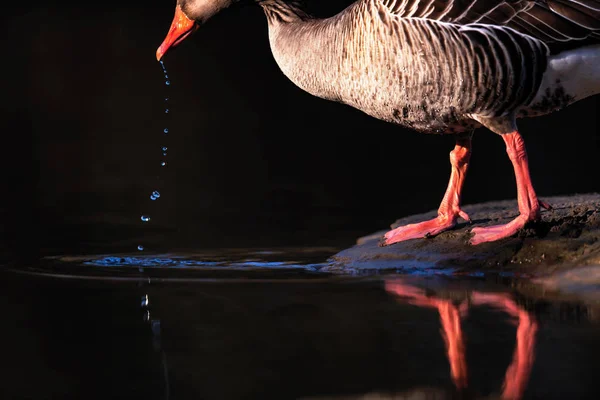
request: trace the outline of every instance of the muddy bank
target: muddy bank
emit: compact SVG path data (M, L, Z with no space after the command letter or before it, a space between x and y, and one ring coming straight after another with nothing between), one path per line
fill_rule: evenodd
M557 289L561 289L565 281L569 282L569 289L577 291L583 288L595 290L600 289L600 195L594 194L543 198L554 208L542 211L542 220L529 226L513 237L496 242L473 246L468 244L471 227L507 223L519 213L516 201L499 201L465 206L464 210L472 217L472 225L461 223L452 231L443 233L433 238L412 240L380 248L379 243L386 229L358 239L356 246L342 251L331 258L332 263L325 270L331 272L358 274L365 274L396 271L402 273L420 274L438 273L480 275L489 273L512 274L532 277ZM435 217L436 210L426 213L398 219L391 227L418 222Z

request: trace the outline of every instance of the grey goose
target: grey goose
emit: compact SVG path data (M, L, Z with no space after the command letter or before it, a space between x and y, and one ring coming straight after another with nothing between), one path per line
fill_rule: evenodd
M410 239L434 236L455 226L459 218L471 221L461 207L461 193L470 158L472 132L481 125L502 136L515 172L520 214L508 224L473 228L470 244L489 242L512 236L527 224L540 218L540 209L550 207L537 197L531 181L524 141L516 126L516 118L543 115L600 92L600 0L359 0L331 18L312 18L298 0L177 0L175 16L166 38L157 51L158 60L210 18L231 5L239 3L256 3L264 9L268 22L270 46L275 59L282 72L296 85L312 95L352 106L375 118L423 132L456 135L456 145L450 154L451 170L450 181L435 219L396 228L386 233L382 243L386 245Z

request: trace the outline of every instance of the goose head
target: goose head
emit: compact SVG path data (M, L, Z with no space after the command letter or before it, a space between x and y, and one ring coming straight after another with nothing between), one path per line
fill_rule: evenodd
M192 33L197 30L199 26L222 10L235 3L241 2L244 0L177 0L175 15L169 31L165 39L158 49L156 53L157 60L160 61L168 50L177 46Z

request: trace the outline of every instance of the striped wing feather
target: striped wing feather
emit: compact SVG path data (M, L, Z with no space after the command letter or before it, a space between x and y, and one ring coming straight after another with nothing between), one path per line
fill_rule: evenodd
M378 0L393 13L403 18L421 18L463 25L476 23L509 27L547 43L551 49L564 49L566 43L584 41L592 43L600 43L600 0ZM582 43L570 43L575 46Z

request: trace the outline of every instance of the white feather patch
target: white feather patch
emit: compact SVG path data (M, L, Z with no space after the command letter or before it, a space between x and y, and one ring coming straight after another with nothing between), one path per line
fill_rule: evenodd
M553 93L560 85L567 95L573 98L572 102L600 93L600 45L594 45L560 53L554 56L549 59L548 67L544 75L542 83L536 97L531 104L539 103L544 97L549 90Z

